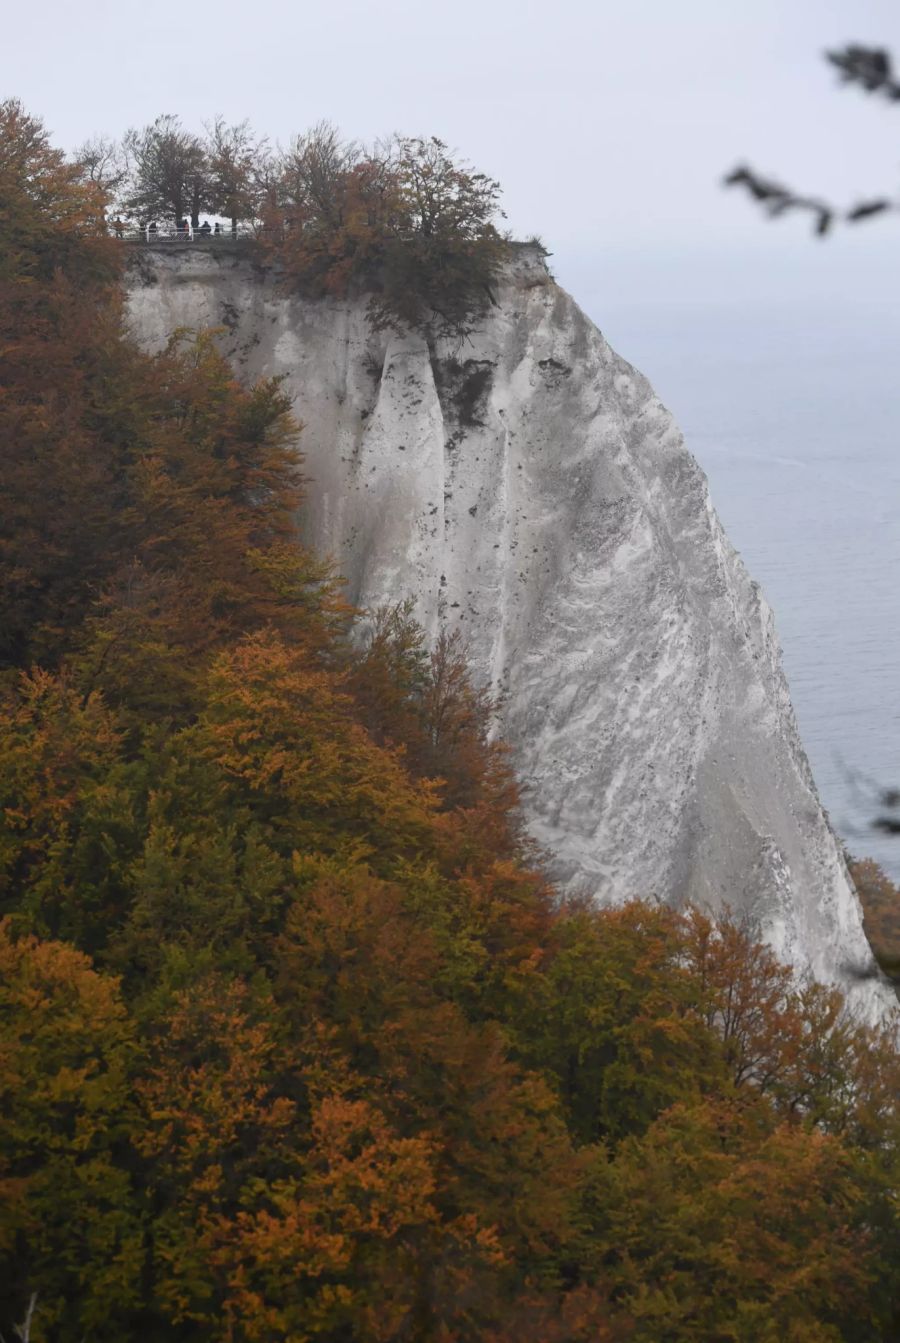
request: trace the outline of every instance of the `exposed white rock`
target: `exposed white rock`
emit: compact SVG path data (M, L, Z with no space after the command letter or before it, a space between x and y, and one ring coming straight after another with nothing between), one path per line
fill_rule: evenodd
M287 298L239 253L184 250L141 252L132 271L130 302L134 331L147 346L159 346L176 327L225 326L224 347L245 376L284 374L303 430L310 543L336 558L352 601L368 608L412 594L426 630L458 626L465 632L474 666L504 695L504 732L516 751L532 833L550 854L559 886L586 889L603 902L639 895L748 910L780 956L821 979L846 983L846 968L870 963L858 902L819 802L795 725L770 609L726 538L710 503L706 480L645 378L617 356L568 295L553 283L537 250L522 248L509 267L495 307L469 343L430 351L421 335L373 334L364 303ZM858 1008L874 1017L895 1001L881 982L849 985Z

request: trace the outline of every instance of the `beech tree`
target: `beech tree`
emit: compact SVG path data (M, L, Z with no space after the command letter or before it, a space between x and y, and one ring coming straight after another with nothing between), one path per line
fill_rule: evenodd
M607 1272L613 1297L634 1323L632 1338L645 1341L710 1339L859 1340L887 1337L869 1312L866 1213L851 1162L838 1140L824 1136L810 1137L802 1127L774 1123L765 1108L744 1097L739 1103L719 1100L677 1105L660 1116L644 1136L626 1139L610 1162L602 1161L596 1171L596 1200L604 1215L596 1226L596 1251Z
M343 142L334 127L324 121L293 140L288 150L280 157L278 181L264 215L265 228L262 237L263 250L283 267L286 284L313 297L345 295L354 285L359 293L370 292L382 260L386 223L393 198L392 178L385 158L366 154L356 144Z
M414 327L431 322L439 333L460 337L492 301L491 288L507 248L493 221L499 216L499 183L454 159L443 142L436 138L398 137L393 144L390 161L397 192L397 208L392 216L385 258L383 291L375 303L382 321L399 320Z
M64 944L14 936L11 920L0 920L0 1105L4 1117L0 1132L0 1328L9 1337L35 1294L32 1337L76 1340L88 1335L111 1342L129 1336L138 1301L143 1239L136 1189L120 1153L134 1118L131 1083L135 1054L133 1029L115 981L96 973L87 956Z
M335 129L324 122L296 140L283 160L279 205L267 212L264 246L283 266L287 282L312 295L345 294L352 287L371 296L371 310L377 325L410 325L457 339L462 338L491 303L491 286L508 249L494 222L499 216L499 184L456 160L438 139L396 137L368 151L341 140Z
M184 129L176 115L160 115L151 125L127 131L123 141L130 168L130 182L125 204L144 223L160 217L171 218L176 222L189 216L193 227L199 227L201 210L210 209L210 184L207 152L200 138Z
M294 137L280 161L283 199L292 210L300 211L302 224L307 227L337 229L342 224L346 208L345 194L350 174L363 157L362 149L353 142L344 142L337 129L323 120L307 131Z
M105 135L98 135L86 141L75 151L74 160L85 180L93 183L101 189L109 205L116 204L128 176L128 164L123 145L112 137Z
M115 288L120 262L106 228L103 193L50 145L44 127L13 100L0 104L0 380L4 389L0 402L0 489L5 503L0 513L0 665L24 665L29 658L42 658L61 630L72 625L78 585L96 581L105 564L99 553L114 545L116 488L103 428L106 417L89 411L89 388L117 336L121 301Z
M219 115L207 128L206 152L209 209L230 219L232 232L236 234L239 222L257 218L263 198L269 153L266 141L256 136L246 120L231 126Z
M31 289L18 282L26 277L48 285L61 270L71 282L110 283L118 274L118 263L106 237L103 193L94 182L84 182L80 165L69 163L62 152L52 147L42 122L28 113L17 99L0 101L0 284L4 285L2 297L4 384L10 372L23 381L28 331L15 332L16 319L39 312L46 320L54 303L52 331L57 332L62 324L58 311L66 301L60 285L56 286L52 305L48 288ZM68 369L69 360L60 359L61 368Z

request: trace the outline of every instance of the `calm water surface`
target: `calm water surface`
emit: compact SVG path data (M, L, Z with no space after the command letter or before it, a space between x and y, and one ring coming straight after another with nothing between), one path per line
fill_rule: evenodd
M730 537L773 606L799 727L824 803L852 852L874 856L900 880L900 838L886 840L868 829L877 785L900 784L900 376L900 317L889 306L872 305L784 311L691 307L606 311L600 324L616 349L648 375L684 431L688 445L708 475L713 501Z

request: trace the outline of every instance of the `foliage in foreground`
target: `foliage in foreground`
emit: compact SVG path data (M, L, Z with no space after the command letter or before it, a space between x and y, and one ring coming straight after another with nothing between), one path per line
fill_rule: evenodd
M0 123L0 199L14 202L0 240L5 510L0 525L4 580L0 813L0 1329L9 1338L36 1294L31 1340L356 1341L828 1340L897 1337L898 1060L888 1039L849 1020L835 991L803 987L741 926L637 902L614 912L556 900L518 834L515 787L502 750L488 739L490 706L469 683L459 648L445 639L430 655L404 609L381 613L361 652L350 639L353 622L326 568L301 551L291 530L299 498L294 431L276 385L240 388L204 337L148 359L123 340L114 266L89 194L17 108Z
M865 222L898 210L896 197L882 194L857 199L851 206L840 206L818 195L798 192L742 163L725 175L724 186L737 186L758 203L770 219L778 219L798 212L811 216L815 236L825 237L837 226ZM893 104L900 102L900 83L895 74L890 53L885 49L851 43L842 48L824 52L825 59L838 73L842 84L855 86L868 95L882 98Z

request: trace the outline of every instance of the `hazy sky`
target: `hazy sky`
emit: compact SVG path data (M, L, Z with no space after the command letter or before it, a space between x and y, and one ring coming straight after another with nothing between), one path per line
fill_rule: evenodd
M852 40L900 46L900 7L895 0L553 0L378 0L187 0L155 4L121 0L46 0L6 6L0 87L43 116L59 142L69 147L99 131L117 132L174 111L193 129L218 112L235 121L247 116L261 129L282 140L324 116L364 140L391 130L437 134L503 183L509 224L518 235L537 231L550 243L563 281L625 286L637 301L704 269L704 259L743 255L745 289L755 289L756 260L808 251L799 219L764 229L745 201L718 189L718 178L739 157L796 185L845 199L892 187L900 139L900 110L842 89L819 56L824 47ZM878 247L890 224L870 225L865 239L832 246L829 264ZM723 274L704 283L708 290L742 280L726 263Z

